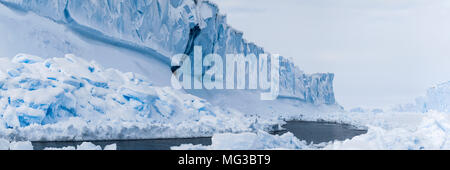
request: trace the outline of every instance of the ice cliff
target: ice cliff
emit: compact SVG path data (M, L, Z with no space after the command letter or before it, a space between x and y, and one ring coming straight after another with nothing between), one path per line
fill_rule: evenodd
M204 54L217 53L223 57L229 53L256 54L267 53L264 49L243 39L243 34L229 26L226 21L226 16L220 14L217 6L209 1L201 0L84 0L50 0L46 1L24 0L0 0L2 4L17 11L30 12L49 19L59 24L63 24L73 31L90 39L94 39L112 45L127 48L157 59L168 65L172 55L182 53L192 56L194 45L202 46ZM280 98L300 100L305 103L332 105L336 103L332 84L334 75L330 73L306 74L289 59L282 57L280 61ZM206 93L192 91L191 93L207 99L216 99L217 95L203 95Z

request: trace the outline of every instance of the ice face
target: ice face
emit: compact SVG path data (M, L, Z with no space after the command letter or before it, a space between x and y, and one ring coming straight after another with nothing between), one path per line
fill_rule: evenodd
M243 39L243 34L227 24L226 17L220 14L217 6L211 2L202 0L197 1L187 0L148 0L144 1L126 0L111 1L107 0L96 1L60 0L41 1L27 0L0 0L5 5L16 10L32 12L67 26L72 30L80 34L96 40L148 54L169 65L169 58L175 54L184 53L193 56L193 46L201 46L203 55L216 53L223 57L230 53L254 54L258 56L263 53L268 53L262 48ZM319 104L336 104L332 84L334 75L330 73L322 74L306 74L289 59L281 57L280 66L280 98L293 99L308 103ZM216 94L205 98L209 99L218 98ZM205 92L189 92L197 96Z

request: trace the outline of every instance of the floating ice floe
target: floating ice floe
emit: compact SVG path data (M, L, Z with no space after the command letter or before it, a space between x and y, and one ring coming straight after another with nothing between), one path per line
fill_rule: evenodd
M184 144L179 146L175 146L170 149L177 150L234 150L254 150L277 149L310 149L314 147L312 145L308 145L305 141L301 141L289 132L282 135L272 135L264 131L259 131L255 133L248 132L236 134L228 133L219 134L215 134L212 138L212 145L206 146L202 145Z
M82 144L75 146L77 147L71 146L70 146L59 148L51 148L53 147L44 148L44 150L102 150L101 146L93 144L94 143L88 142L83 142ZM102 149L105 150L117 150L117 145L115 144L110 144L112 145L107 145Z
M15 141L11 142L5 139L1 139L0 137L0 150L33 150L33 147L31 142L29 141Z

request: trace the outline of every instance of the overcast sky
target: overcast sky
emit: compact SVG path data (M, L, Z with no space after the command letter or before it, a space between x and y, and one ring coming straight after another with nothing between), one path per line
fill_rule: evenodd
M335 73L334 85L337 102L348 109L359 106L384 108L403 103L413 102L416 97L424 95L427 88L439 83L450 81L450 1L446 0L211 0L218 4L222 14L226 14L228 18L228 23L235 28L244 32L244 37L248 40L254 42L271 53L278 53L284 56L293 58L296 63L306 72L330 72Z

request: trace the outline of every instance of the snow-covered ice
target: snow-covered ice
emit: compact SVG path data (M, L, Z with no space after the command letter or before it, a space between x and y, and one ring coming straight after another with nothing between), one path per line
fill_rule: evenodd
M106 145L104 148L104 150L117 150L117 144L109 144L111 145Z
M99 146L89 142L83 142L83 143L77 146L77 150L100 150L102 149L101 146Z
M216 132L232 132L249 131L256 126L253 118L247 118L240 112L223 109L212 105L200 98L169 87L155 87L145 77L132 73L123 73L115 69L108 69L104 68L94 61L89 62L71 55L61 58L42 59L32 55L19 54L12 59L2 58L0 63L0 136L14 140L89 140L112 139L131 139L181 137L209 136Z

